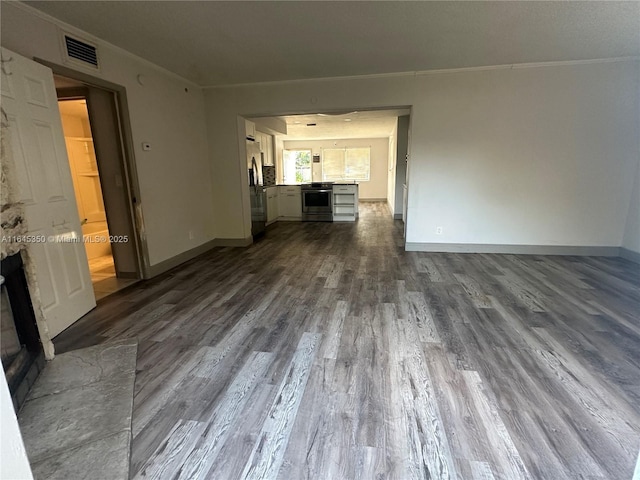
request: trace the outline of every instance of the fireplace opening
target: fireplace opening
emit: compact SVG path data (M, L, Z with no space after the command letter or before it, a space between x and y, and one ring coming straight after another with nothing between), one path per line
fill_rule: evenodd
M1 360L15 409L19 410L36 378L44 366L44 355L22 261L21 255L18 253L1 260L0 290L1 314L0 320L1 328L0 332Z
M0 328L1 357L2 364L5 369L13 362L22 349L21 343L17 333L6 287L4 285L4 276L0 281L2 283L0 295L0 305L1 309L0 316Z

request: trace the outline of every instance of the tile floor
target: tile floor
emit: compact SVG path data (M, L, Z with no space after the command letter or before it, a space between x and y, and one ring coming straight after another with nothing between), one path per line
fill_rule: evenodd
M138 281L137 279L131 279L117 278L113 258L110 254L89 260L89 266L96 300L99 300L128 286Z
M49 362L29 393L27 400L19 414L20 427L35 479L128 479L131 432L131 424L137 349L137 339L127 339L120 341L65 353L57 356Z

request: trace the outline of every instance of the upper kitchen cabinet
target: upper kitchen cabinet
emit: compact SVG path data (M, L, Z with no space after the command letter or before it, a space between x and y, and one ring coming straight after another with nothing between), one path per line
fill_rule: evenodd
M274 166L274 154L273 147L274 143L272 135L260 132L256 132L256 139L260 144L260 149L263 154L263 164L266 166Z
M245 124L246 136L247 139L256 140L256 128L255 123L248 120L245 120Z

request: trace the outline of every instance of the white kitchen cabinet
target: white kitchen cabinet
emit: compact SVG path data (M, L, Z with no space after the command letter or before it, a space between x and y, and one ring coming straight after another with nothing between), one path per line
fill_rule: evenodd
M246 138L254 140L256 139L256 130L255 123L248 120L245 120L245 122Z
M267 225L271 224L277 220L279 216L279 198L278 187L267 187L266 190L266 194L267 204L266 208L267 214Z
M264 165L270 166L274 166L274 161L273 140L273 136L266 133L265 138L265 147Z
M267 134L260 132L256 132L256 140L260 146L260 150L263 155L263 165L268 166L274 166L273 141L273 135Z
M256 139L255 137L256 142L259 147L261 152L264 152L264 134L258 131L256 133Z
M358 215L358 185L353 184L349 185L333 184L333 221L355 221Z
M302 214L302 199L300 186L278 186L278 208L279 218L283 220L301 220Z

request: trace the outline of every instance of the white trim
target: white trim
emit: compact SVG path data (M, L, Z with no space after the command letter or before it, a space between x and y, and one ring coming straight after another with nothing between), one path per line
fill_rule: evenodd
M230 244L229 242L225 243L222 239L213 239L189 250L182 252L175 256L149 266L145 267L143 279L147 280L153 278L174 268L207 252L217 246ZM242 243L248 241L240 239L237 243L232 246L237 246ZM249 236L248 244L252 243ZM236 241L236 239L229 239L229 241Z
M416 72L416 76L420 76L446 74L459 73L478 71L501 70L507 70L531 68L537 68L559 66L568 66L588 64L614 63L621 62L631 62L640 60L640 56L626 56L624 57L615 57L595 59L575 60L540 62L521 63L498 65L494 65L471 67L467 67L448 69L440 69L420 71Z
M608 63L640 61L640 56L625 56L623 57L614 57L593 59L539 62L509 64L467 67L444 69L437 69L402 72L395 72L375 74L323 77L300 79L279 80L258 82L253 82L219 85L207 85L200 87L204 89L222 89L240 87L282 85L296 84L313 81L324 82L351 80L359 80L389 78L400 77L414 77L432 75L449 74L479 71L550 67L555 66L568 66L575 65Z
M571 246L549 245L520 245L498 244L455 244L407 242L405 245L405 250L410 251L448 253L483 253L506 254L541 255L597 256L614 257L620 256L620 247L608 246Z
M253 236L243 238L216 238L191 249L183 252L175 256L150 266L146 266L144 279L150 279L162 274L182 264L208 252L212 249L218 247L247 247L253 243Z
M240 87L265 86L276 85L283 85L296 84L313 81L328 82L333 81L370 79L417 76L418 72L412 71L410 72L395 72L375 74L343 76L325 77L279 80L256 82L252 82L218 85L207 85L200 87L204 89L222 89Z
M200 85L148 60L138 56L131 52L115 45L90 33L56 18L24 3L20 1L7 1L6 4L13 6L49 22L58 27L58 29L63 30L72 35L77 35L85 38L94 43L96 43L100 46L114 50L116 52L143 64L148 67L163 73L175 79L186 83L190 86L196 88L203 88ZM61 59L65 59L65 52L60 51ZM86 69L95 73L96 69Z

